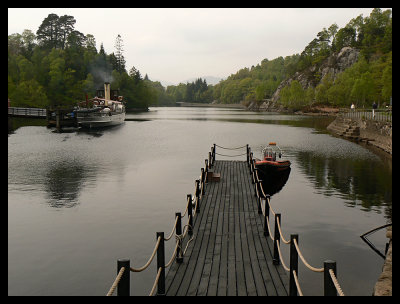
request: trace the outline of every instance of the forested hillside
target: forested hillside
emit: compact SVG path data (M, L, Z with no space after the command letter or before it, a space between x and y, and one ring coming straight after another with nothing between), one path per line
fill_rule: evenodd
M76 21L73 16L50 14L42 23L35 33L30 30L8 36L8 96L13 106L44 107L57 104L64 105L71 105L85 98L85 92L91 97L106 81L111 82L111 89L119 89L127 103L127 109L144 109L151 105L174 105L180 101L206 103L239 103L262 102L268 100L290 109L297 109L317 103L335 106L348 106L354 102L357 107L370 106L374 100L380 104L388 103L392 95L392 11L375 8L366 18L361 15L351 20L341 29L335 24L322 29L300 54L276 58L272 60L265 59L250 68L244 68L215 85L208 85L205 80L199 78L193 82L164 88L160 82L151 81L147 75L143 76L134 66L127 70L123 53L123 40L119 34L115 39L115 51L108 55L101 44L100 50L96 50L96 41L94 35L81 33L74 28ZM354 50L357 55L355 62L351 61L351 66L340 66L341 55L345 54L344 50Z
M201 91L197 96L203 95L203 99L190 99L190 95L184 90L189 89L190 84L183 84L167 87L167 95L174 101L180 101L183 97L184 101L201 102L238 103L260 102L270 99L290 109L298 109L308 105L317 103L335 106L349 106L353 102L358 106L371 106L372 102L388 103L392 94L392 11L375 8L368 17L359 16L349 21L344 28L340 28L335 24L322 29L310 43L306 46L301 54L296 54L271 60L265 59L258 64L249 68L243 68L223 81L213 86L208 85L207 91ZM322 72L327 65L331 70L341 70L334 61L345 47L357 50L358 56L357 61L341 73L335 74ZM299 82L300 77L305 81Z
M156 89L150 86L148 82L143 79L139 71L133 67L127 73L123 51L123 40L119 34L115 39L115 52L107 55L101 43L100 51L96 49L96 41L94 35L81 33L74 28L76 21L73 16L50 14L44 20L35 33L28 29L24 30L22 34L16 33L8 36L8 97L11 101L12 106L31 107L44 107L54 105L74 105L78 101L85 99L85 92L90 98L94 95L97 89L101 89L106 81L111 83L111 89L119 89L127 104L127 109L147 109L148 105L156 102L158 94Z

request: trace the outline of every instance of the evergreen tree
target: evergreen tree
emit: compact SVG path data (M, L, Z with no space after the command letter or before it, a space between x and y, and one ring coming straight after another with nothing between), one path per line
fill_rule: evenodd
M116 60L116 68L118 72L124 72L125 70L125 60L123 54L123 41L120 35L118 33L118 35L115 42L115 46L116 50L115 54Z

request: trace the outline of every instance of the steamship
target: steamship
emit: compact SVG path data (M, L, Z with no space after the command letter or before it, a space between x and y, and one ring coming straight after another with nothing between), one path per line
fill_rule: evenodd
M98 128L122 124L125 120L125 105L122 96L119 96L118 90L110 90L110 83L106 82L104 85L104 90L97 90L96 97L90 99L86 98L86 101L79 102L74 112L76 116L79 126L85 128Z

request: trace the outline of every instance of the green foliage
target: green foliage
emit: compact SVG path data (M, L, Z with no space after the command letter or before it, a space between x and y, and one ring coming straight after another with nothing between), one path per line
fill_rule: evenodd
M35 35L32 31L26 30L21 34L13 34L8 36L8 95L13 106L40 107L55 105L74 105L85 98L85 92L89 97L93 97L97 89L103 88L104 82L111 82L111 89L119 89L121 94L126 98L128 109L146 109L150 103L156 103L157 94L155 89L142 79L138 70L131 76L126 73L123 52L122 37L118 35L116 41L116 56L113 52L109 55L105 52L102 44L99 52L97 52L95 37L90 34L85 35L74 29L75 21L74 17L65 15L60 17L55 14L50 14L43 21Z

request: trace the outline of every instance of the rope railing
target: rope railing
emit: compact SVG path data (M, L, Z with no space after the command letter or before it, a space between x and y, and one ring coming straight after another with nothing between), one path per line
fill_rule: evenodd
M132 272L141 272L147 269L157 254L157 274L149 295L151 296L155 294L157 289L157 295L161 295L165 294L165 269L171 266L174 260L178 263L182 263L184 255L186 254L189 244L194 238L193 230L195 217L200 212L200 202L205 192L205 184L207 180L208 171L214 163L215 159L215 147L209 155L209 159L205 161L205 170L201 167L201 172L200 179L196 180L194 195L188 194L186 201L186 206L183 216L180 212L175 214L175 221L169 235L164 238L164 233L157 232L157 240L154 248L147 262L141 267L137 268L129 266L128 269ZM165 253L164 242L171 240L175 234L175 246L169 261L165 264ZM111 296L117 287L119 288L124 273L125 267L123 267L118 270L117 276L106 296ZM122 292L118 292L118 295L130 295L129 287ZM181 219L186 216L188 214L188 222L182 227ZM183 241L188 234L192 236L187 240L185 248L183 248Z
M259 215L261 213L264 217L264 235L271 238L274 243L273 265L278 265L281 263L284 269L289 272L290 277L289 286L289 295L303 295L298 280L298 256L302 260L303 264L309 269L316 272L324 272L324 295L344 295L336 276L336 262L330 261L324 261L324 268L317 268L312 266L306 261L301 252L298 245L298 235L290 234L290 240L286 240L283 236L281 225L281 214L277 213L272 209L269 195L265 193L257 171L251 150L248 145L234 148L228 148L219 146L214 144L209 153L209 158L205 160L205 169L201 168L200 180L196 180L195 191L195 195L187 194L185 214L175 213L175 221L168 237L164 238L164 232L157 232L157 240L154 248L148 260L142 267L138 268L131 267L128 260L118 260L118 267L117 276L106 296L111 296L117 287L118 295L130 295L129 286L129 272L125 272L125 268L133 272L141 272L147 269L157 254L157 274L149 295L165 295L165 269L171 266L174 260L178 263L182 263L190 243L194 238L193 230L196 216L200 211L200 203L205 192L205 186L209 169L211 169L215 161L216 147L227 149L234 150L246 147L247 162L250 168L250 173L252 177L252 181L255 185L255 193L257 197ZM171 240L174 235L176 243L171 257L167 263L165 263L165 242ZM281 239L283 243L290 245L290 267L285 264L280 247ZM269 220L270 211L275 218L275 226L274 233L272 235ZM191 236L186 243L185 249L183 249L183 242L187 235ZM187 222L182 228L182 218L187 215Z
M263 215L264 219L264 234L266 237L270 237L274 244L273 263L275 265L281 264L284 269L289 272L290 277L289 288L289 294L296 296L298 292L302 297L303 293L300 287L298 279L298 256L309 271L310 270L316 272L324 272L324 295L344 295L336 276L336 262L330 261L324 261L324 267L320 268L314 267L309 264L304 257L298 245L298 235L293 235L292 233L290 240L285 239L282 232L281 221L281 214L275 212L271 206L270 195L266 194L263 188L262 182L259 177L254 158L250 148L248 146L247 151L248 155L247 160L255 190L255 194L258 200L258 207L259 213ZM285 264L280 247L281 241L286 244L290 245L290 268ZM275 217L275 230L273 234L271 231L269 217L270 213ZM264 199L265 203L261 204Z

